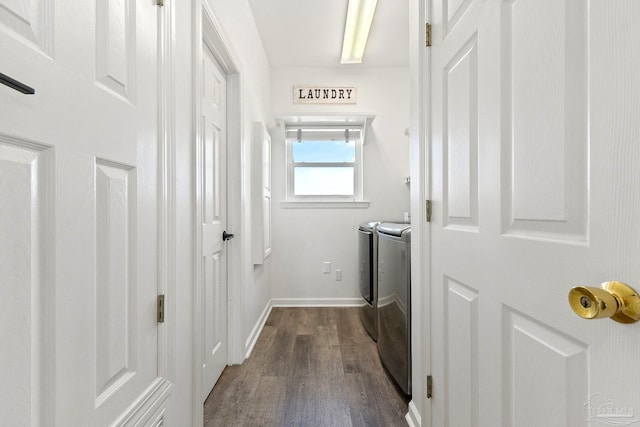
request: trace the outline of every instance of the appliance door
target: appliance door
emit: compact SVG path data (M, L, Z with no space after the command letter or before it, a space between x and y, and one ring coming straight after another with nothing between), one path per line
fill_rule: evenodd
M369 231L359 230L359 282L360 292L369 305L373 304L372 274L373 258L373 233Z

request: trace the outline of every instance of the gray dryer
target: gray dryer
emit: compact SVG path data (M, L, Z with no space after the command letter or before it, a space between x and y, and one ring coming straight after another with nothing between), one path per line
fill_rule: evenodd
M377 229L378 239L378 302L377 306L378 326L378 333L377 346L381 360L388 371L403 391L407 394L411 395L411 249L411 226L407 224L385 222L378 225Z

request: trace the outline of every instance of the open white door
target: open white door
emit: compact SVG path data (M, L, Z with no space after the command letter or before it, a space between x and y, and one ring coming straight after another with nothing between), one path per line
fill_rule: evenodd
M0 71L35 88L35 95L26 95L0 85L0 324L2 343L0 354L0 426L88 426L161 424L170 383L158 375L158 326L155 319L158 278L158 165L159 131L158 34L163 10L149 1L98 1L0 0Z
M598 286L602 281L621 280L640 290L640 181L637 168L640 163L640 58L638 54L640 2L633 0L487 0L432 0L433 32L431 52L432 126L431 178L433 206L431 229L432 363L433 387L431 426L570 427L596 422L613 425L640 425L640 324L625 325L608 320L582 320L571 311L566 294L575 285Z
M226 188L226 162L227 128L226 76L209 49L204 44L203 53L203 68L202 120L201 124L203 141L201 156L202 183L200 188L202 204L202 227L201 278L202 294L200 303L202 316L202 401L206 399L228 362L227 329L227 250L223 235L226 231Z

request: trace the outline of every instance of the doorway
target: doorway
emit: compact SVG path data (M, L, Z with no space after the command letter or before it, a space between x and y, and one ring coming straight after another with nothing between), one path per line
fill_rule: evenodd
M196 8L194 40L198 40L194 47L194 119L195 149L194 166L195 174L194 215L195 257L194 269L193 352L194 363L193 380L193 425L201 425L203 417L203 402L211 390L220 372L226 365L240 363L245 359L242 351L241 288L244 217L241 199L243 141L241 137L240 78L236 61L229 51L221 27L206 3L200 8ZM214 98L224 93L225 98L224 118L220 117L207 122L211 125L207 131L202 118L206 116L205 93L207 89ZM225 231L236 236L232 241L224 242L221 235Z

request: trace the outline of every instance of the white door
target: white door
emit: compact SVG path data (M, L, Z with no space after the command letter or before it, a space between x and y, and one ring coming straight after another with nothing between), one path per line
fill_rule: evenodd
M210 50L205 46L203 50L204 66L203 74L202 123L203 134L202 167L203 174L202 191L202 302L202 333L203 353L202 357L203 375L202 401L206 399L227 363L227 257L226 244L222 237L226 226L226 77Z
M0 295L0 334L3 343L0 352L0 426L102 426L136 421L142 423L161 422L161 405L156 399L171 386L158 375L158 328L156 320L158 265L158 25L162 10L149 1L98 1L0 0L0 71L35 88L35 95L25 95L0 84Z
M434 209L431 227L431 289L433 398L431 421L433 426L468 426L559 427L595 425L640 425L640 324L625 325L608 320L582 320L571 311L566 294L575 285L597 286L603 281L620 280L640 290L640 181L638 171L640 160L640 58L638 54L640 3L636 0L432 0L433 43L431 69L432 111L431 188Z

